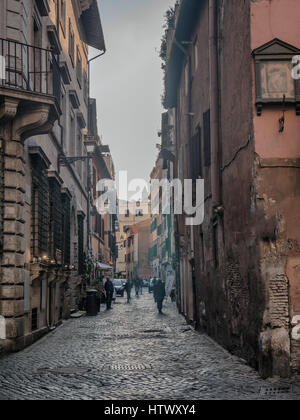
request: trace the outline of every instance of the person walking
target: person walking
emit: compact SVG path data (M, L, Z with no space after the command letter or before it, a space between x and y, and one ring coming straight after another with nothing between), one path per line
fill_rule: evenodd
M165 289L165 285L162 281L161 278L159 278L154 288L154 292L158 310L160 314L162 314L163 302L164 299L166 295Z
M143 279L141 278L139 278L140 293L142 296L143 294Z
M131 294L132 284L129 278L126 283L125 288L127 295L127 303L130 303L131 299Z
M136 296L138 299L139 295L139 280L137 276L134 281Z
M110 278L107 278L106 281L105 285L106 299L107 310L110 310L114 292L114 286Z
M153 279L153 295L155 303L157 302L156 295L156 291L157 279L155 276Z

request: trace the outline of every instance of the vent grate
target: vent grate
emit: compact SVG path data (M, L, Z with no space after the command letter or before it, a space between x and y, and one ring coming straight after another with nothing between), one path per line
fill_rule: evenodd
M152 366L150 365L138 364L134 365L110 365L109 368L110 370L117 371L136 371L147 370L151 370L152 368Z
M271 387L261 388L260 393L260 395L270 396L274 396L278 395L287 394L291 392L291 387L287 386L284 386L280 387Z

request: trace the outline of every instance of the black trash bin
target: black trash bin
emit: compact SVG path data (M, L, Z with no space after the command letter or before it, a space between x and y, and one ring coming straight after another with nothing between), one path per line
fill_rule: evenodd
M86 304L87 316L97 316L98 314L97 295L97 290L88 290L87 293Z

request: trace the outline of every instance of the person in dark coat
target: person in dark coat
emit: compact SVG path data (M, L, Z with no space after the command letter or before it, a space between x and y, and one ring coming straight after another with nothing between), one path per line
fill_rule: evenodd
M140 293L142 296L143 292L143 279L141 278L139 278Z
M136 295L136 297L139 297L139 292L140 286L139 279L137 276L134 280L135 289Z
M111 309L111 305L113 297L114 291L114 286L110 278L107 278L105 285L106 296L106 300L107 310Z
M154 277L153 280L153 295L155 303L157 302L156 297L156 292L157 278Z
M162 314L163 301L166 295L165 289L165 285L160 278L159 278L156 283L154 289L155 298L157 303L157 307L160 314Z
M127 303L130 303L131 299L131 294L132 284L130 280L128 279L126 283L125 288L127 295Z

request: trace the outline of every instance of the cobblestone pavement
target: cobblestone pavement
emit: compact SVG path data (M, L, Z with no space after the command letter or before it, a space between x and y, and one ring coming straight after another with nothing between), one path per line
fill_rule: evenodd
M232 356L205 335L194 332L177 312L175 304L168 302L165 306L165 315L157 315L152 296L144 292L143 296L128 305L125 298L118 298L118 302L111 311L102 310L99 316L94 318L85 317L75 320L70 320L35 344L21 352L0 358L0 399L54 400L59 399L119 399L130 400L153 399L157 400L168 399L200 400L205 399L300 399L300 378L296 378L292 381L262 381L256 372L239 359Z

